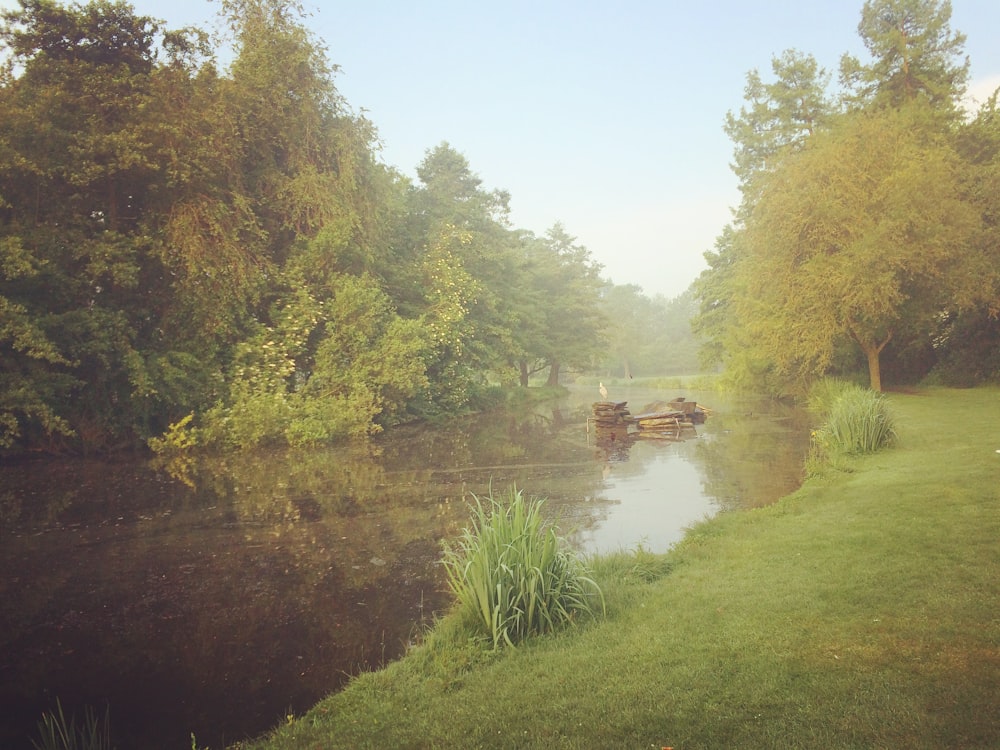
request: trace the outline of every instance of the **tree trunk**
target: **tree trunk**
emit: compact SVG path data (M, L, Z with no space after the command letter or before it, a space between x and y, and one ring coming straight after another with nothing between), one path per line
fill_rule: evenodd
M550 364L550 368L546 386L559 386L559 378L560 364L558 360L553 360Z
M871 390L877 392L881 392L881 379L880 354L892 338L893 334L890 332L881 343L875 343L865 340L863 340L852 332L852 335L865 354L867 359L869 372Z
M529 383L529 374L527 361L523 359L519 361L520 383L520 387L528 387Z
M877 392L881 392L880 352L880 348L868 346L864 348L868 363L871 390Z

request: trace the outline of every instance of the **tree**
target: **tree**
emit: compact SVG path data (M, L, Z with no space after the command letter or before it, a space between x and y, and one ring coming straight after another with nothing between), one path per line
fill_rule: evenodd
M607 345L601 369L609 375L630 378L634 375L666 375L691 374L700 370L697 340L691 328L691 321L699 307L691 288L672 300L661 296L650 298L637 285L608 285L602 293L601 306L607 321L607 328L603 337Z
M742 254L744 223L759 198L761 180L779 167L786 155L801 150L812 136L829 126L836 113L826 90L830 76L817 63L814 57L789 49L779 57L772 58L773 80L765 83L755 69L748 74L744 105L738 116L727 112L724 130L734 142L733 170L739 179L742 199L732 224L726 227L716 241L715 249L704 253L709 268L701 274L694 287L701 306L691 324L701 340L701 359L704 366L725 365L726 376L735 382L747 383L756 389L769 388L770 366L758 353L748 351L749 342L742 329L744 321L736 315L733 301L741 293L733 271Z
M739 259L736 274L742 292L736 299L736 316L744 322L754 350L766 354L781 372L796 378L823 374L846 339L854 342L866 357L872 389L881 390L880 353L904 326L928 330L942 310L967 308L990 291L982 282L989 274L981 256L969 250L979 222L975 212L962 196L960 159L928 123L926 108L919 107L852 114L827 132L816 135L802 152L786 156L778 170L764 179L761 196L746 224L746 257Z
M787 49L781 56L772 58L773 81L765 83L756 69L748 73L744 95L745 103L738 116L731 111L726 114L724 130L734 143L734 162L732 167L739 179L746 201L752 200L751 187L755 176L775 167L782 153L800 145L811 135L826 125L834 112L826 92L830 75L819 66L814 56Z
M162 53L174 66L198 49L198 35L163 31L155 20L135 14L128 5L103 1L67 8L46 0L24 0L19 10L4 11L0 39L10 52L0 91L0 233L30 259L31 274L11 278L6 295L50 342L59 357L12 364L13 369L30 366L35 393L42 395L47 412L63 421L38 423L39 406L20 418L36 442L74 434L79 448L99 447L127 437L147 419L144 408L155 389L143 356L144 338L157 329L157 313L149 305L164 274L153 256L153 243L144 216L168 158L162 147L163 120L148 115L157 105L156 76ZM13 359L24 358L27 350L16 350ZM49 427L63 425L57 433Z
M1000 110L998 106L998 90L980 108L973 119L963 124L955 136L956 148L966 162L964 186L971 203L982 218L982 231L975 243L976 249L988 259L986 263L992 270L994 291L983 304L958 314L941 315L939 326L931 342L936 356L935 375L946 383L965 386L1000 379L1000 260Z
M607 321L600 307L600 295L603 284L600 278L600 266L593 261L588 250L569 234L561 223L555 223L542 238L529 237L524 247L526 255L525 281L530 291L517 334L521 347L521 384L526 385L529 362L536 361L548 368L547 386L558 385L562 366L587 367L602 352Z
M951 5L947 0L867 0L864 5L858 31L872 58L867 66L848 54L841 59L841 80L848 92L847 101L861 107L872 105L896 107L921 99L935 110L954 115L959 113L968 78L969 62L967 57L963 57L965 36L950 29Z
M509 194L500 190L486 191L464 156L445 142L429 150L416 170L421 183L411 187L407 195L407 212L398 235L398 258L401 268L392 271L392 292L406 302L400 304L401 314L430 321L440 338L435 350L436 361L427 363L431 389L421 411L428 412L443 407L449 410L465 407L473 390L494 376L505 381L512 380L511 363L515 357L513 300L519 292L511 289L511 280L516 277L517 235L509 228ZM410 282L408 290L400 282Z

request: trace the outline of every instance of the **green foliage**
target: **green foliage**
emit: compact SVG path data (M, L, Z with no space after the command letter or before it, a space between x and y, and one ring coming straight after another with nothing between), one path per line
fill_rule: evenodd
M607 286L588 252L558 223L542 237L510 227L509 193L484 187L465 157L445 142L427 151L414 182L379 162L376 128L348 106L332 81L337 71L304 22L304 7L294 0L226 0L221 5L236 56L221 74L201 29L172 30L120 3L97 0L88 3L26 2L0 13L0 41L7 53L0 87L0 449L83 452L148 443L163 448L307 444L364 436L405 420L457 413L492 402L495 385L525 384L544 369L555 386L562 370L643 373L693 372L692 299L648 300L634 289ZM773 393L797 392L817 374L852 371L862 354L875 364L884 346L939 357L937 377L970 382L998 376L993 349L1000 218L1000 134L995 99L967 124L950 117L967 75L947 4L930 0L871 0L864 7L860 32L874 60L842 66L851 119L838 115L826 90L828 77L811 56L789 50L772 61L773 80L748 74L745 106L726 120L744 200L695 288L702 308L695 324L713 366L724 365L730 382ZM191 413L196 427L170 428Z
M741 182L741 187L747 198L752 199L753 178L771 168L780 160L781 152L798 149L814 132L825 126L834 112L826 91L830 75L818 65L814 57L787 49L781 56L772 57L771 65L774 78L773 82L765 82L756 69L748 72L745 90L745 103L738 116L731 112L727 112L724 130L735 144L733 168Z
M525 500L520 491L513 488L496 499L492 494L485 500L474 496L473 522L456 543L445 545L444 562L450 587L457 599L459 609L476 635L491 641L494 650L505 644L512 646L531 636L548 633L584 614L595 613L595 600L602 597L600 589L588 575L580 559L566 548L553 529L544 526L541 516L541 500Z
M972 303L990 292L980 256L965 249L975 233L977 216L961 195L955 152L928 130L920 108L844 117L836 127L816 136L809 149L785 158L775 172L763 180L764 188L746 227L745 254L736 268L743 292L733 301L752 347L775 363L778 371L794 378L826 373L844 343L854 342L867 358L872 389L881 390L880 353L906 321L927 331L942 307Z
M628 378L654 375L685 374L699 372L698 340L692 330L692 321L697 311L697 302L691 289L670 301L660 296L652 299L644 295L639 287L632 285L609 285L600 299L606 323L602 338L606 354L601 364L601 370L614 376Z
M186 416L177 422L170 424L162 438L150 438L147 444L154 453L162 455L170 455L185 452L198 445L196 434L189 429L191 423L194 417L193 413Z
M599 276L600 266L594 263L586 249L578 244L562 225L557 223L547 231L543 238L527 237L524 247L526 266L530 271L524 290L526 307L520 309L521 324L515 334L523 360L538 362L549 369L547 385L558 386L561 366L583 368L592 363L603 350L608 322L600 298L603 284Z
M88 706L85 711L83 721L78 726L75 715L66 720L61 704L57 698L55 711L44 713L42 719L38 724L40 739L31 741L36 750L112 750L109 708L100 720L92 707Z
M843 55L840 67L841 81L848 90L847 101L856 106L899 106L920 99L948 115L959 114L971 63L963 54L965 36L950 29L951 3L947 0L865 0L858 29L860 37L872 57L868 65L849 55Z
M822 455L832 460L845 456L856 456L876 452L894 444L896 437L894 418L884 395L856 385L832 383L825 388L826 395L817 394L817 400L834 396L823 425L813 434L815 444Z
M973 123L962 123L958 116L970 66L962 51L964 36L950 29L951 5L937 0L867 0L857 29L872 58L866 63L845 55L841 64L839 107L826 94L827 76L811 57L790 51L773 61L774 82L765 82L755 70L748 75L744 108L726 118L726 132L734 141L735 169L744 194L733 224L724 230L696 287L702 306L694 329L706 338L706 363L725 365L728 380L772 393L801 393L808 382L824 374L849 373L866 364L872 389L882 390L882 356L894 367L896 378L928 371L938 317L985 310L996 299L997 221L996 119L987 105Z
M937 361L926 381L954 387L969 387L992 382L1000 382L1000 319L983 308L965 314L942 316L940 328L934 342Z

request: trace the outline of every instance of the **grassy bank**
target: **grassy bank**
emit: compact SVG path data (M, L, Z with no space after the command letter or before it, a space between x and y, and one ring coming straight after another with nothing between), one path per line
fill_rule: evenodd
M1000 391L978 389L891 396L899 438L897 447L810 479L802 489L770 508L720 517L695 528L681 546L666 556L621 556L595 561L595 575L607 599L607 617L494 655L455 642L446 619L422 647L383 671L365 675L253 748L421 747L738 748L1000 748L1000 465Z

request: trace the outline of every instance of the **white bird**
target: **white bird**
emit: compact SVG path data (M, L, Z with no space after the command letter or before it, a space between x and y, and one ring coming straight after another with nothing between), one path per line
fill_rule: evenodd
M606 401L608 397L608 393L607 389L601 381L599 387L600 393L603 399Z

